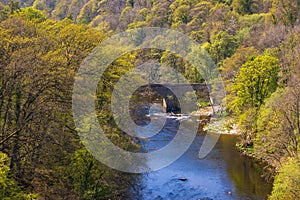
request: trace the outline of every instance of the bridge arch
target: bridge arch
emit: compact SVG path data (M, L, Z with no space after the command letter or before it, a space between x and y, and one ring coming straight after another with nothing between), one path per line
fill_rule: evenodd
M149 91L153 92L157 94L161 97L161 104L163 107L165 112L169 113L172 112L180 112L181 110L181 106L179 103L179 99L181 98L185 98L188 92L196 92L196 94L197 98L207 102L211 101L209 95L209 87L211 86L201 83L194 83L190 84L151 84L143 86L139 88L139 92L143 93L144 92L149 92ZM172 91L176 91L177 96L172 92Z

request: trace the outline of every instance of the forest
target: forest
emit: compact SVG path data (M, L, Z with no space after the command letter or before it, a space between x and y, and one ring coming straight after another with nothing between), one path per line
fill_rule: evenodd
M220 71L226 88L226 110L233 123L238 124L241 134L237 146L244 154L267 163L272 170L268 172L274 180L272 192L269 196L270 200L289 200L300 199L300 34L300 1L296 0L18 0L0 0L0 199L131 199L127 191L138 177L111 169L99 162L85 149L77 134L72 115L72 91L76 72L85 58L100 42L117 33L127 30L144 27L163 27L181 32L196 41L208 52ZM99 120L108 137L117 145L129 151L138 151L139 145L115 126L109 104L114 84L126 72L142 61L151 60L166 64L176 69L193 82L204 81L188 62L167 51L151 50L147 51L135 51L122 56L112 63L109 69L105 71L105 78L99 82L99 91L97 95L97 110Z

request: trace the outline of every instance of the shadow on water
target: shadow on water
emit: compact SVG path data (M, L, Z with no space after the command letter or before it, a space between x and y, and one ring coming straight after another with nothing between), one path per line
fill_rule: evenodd
M271 190L272 184L266 182L261 178L262 166L251 159L243 157L236 149L235 144L237 137L232 135L222 135L214 148L208 156L204 159L198 159L199 150L204 138L204 135L198 135L186 153L172 164L158 171L142 174L139 181L137 181L131 193L134 199L142 199L146 200L161 199L183 200L198 199L206 199L225 200L229 199L240 200L244 200L248 199L259 200L266 199ZM162 148L172 140L178 128L179 120L174 119L168 119L162 131L148 140L140 142L144 152L151 151Z

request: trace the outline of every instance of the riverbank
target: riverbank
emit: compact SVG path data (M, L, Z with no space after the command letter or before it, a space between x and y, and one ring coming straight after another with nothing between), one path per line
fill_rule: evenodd
M216 107L206 106L208 107L203 107L201 108L196 112L191 115L200 118L200 120L204 120L209 121L203 128L204 131L212 131L219 134L224 135L241 135L241 131L238 126L234 121L233 118L229 117L215 118L213 117L214 113L220 111L221 109L220 107Z
M223 118L213 118L214 111L216 112L220 111L220 107L215 107L214 110L211 106L207 106L207 107L200 108L197 112L192 115L194 115L200 117L200 119L208 119L206 125L205 124L202 130L206 132L209 131L217 133L221 135L235 135L240 136L242 133L241 129L239 128L237 124L232 117L227 116ZM276 167L269 163L267 161L260 158L253 152L253 147L250 148L244 147L237 142L236 147L239 151L242 156L252 159L254 162L262 164L264 167L262 176L266 179L266 181L272 182L274 177L274 173L277 171Z
M238 136L232 135L221 135L218 141L208 156L203 159L199 159L199 144L203 144L205 138L205 134L198 134L185 153L173 163L160 170L142 174L140 180L136 183L136 188L132 193L136 200L169 199L208 199L221 200L244 199L252 199L261 200L265 199L271 190L271 184L266 182L261 178L260 173L261 169L259 164L256 164L253 160L243 156L239 153L235 145ZM157 150L165 146L171 142L178 130L179 121L175 118L167 118L165 126L160 133L150 138L142 143L143 150L146 152ZM157 121L153 121L149 126L156 126ZM185 130L187 133L191 131L187 125ZM161 117L163 119L164 115L156 115L157 118ZM149 127L148 131L151 132L152 128ZM163 153L160 158L164 160ZM191 119L185 119L182 121L187 121Z

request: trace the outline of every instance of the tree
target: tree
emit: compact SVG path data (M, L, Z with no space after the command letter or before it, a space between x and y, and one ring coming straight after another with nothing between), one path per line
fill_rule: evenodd
M20 9L20 11L16 14L14 15L22 17L28 20L29 21L35 22L36 23L40 23L45 21L46 19L44 15L39 11L31 7L29 7L25 8Z
M10 0L8 3L9 8L10 10L10 14L12 14L16 11L20 9L20 7L19 2L18 2L14 0Z
M87 24L92 21L92 20L97 14L97 10L99 9L97 3L97 1L93 0L92 1L88 1L83 7L80 12L77 18L77 22Z
M238 115L242 114L246 109L251 108L259 108L263 104L265 99L267 98L276 90L277 86L278 74L279 70L278 63L278 59L272 56L266 55L261 55L251 60L250 60L244 64L241 68L239 73L236 78L234 85L232 87L233 94L234 96L232 102L229 102L229 109L233 112Z
M209 11L209 15L206 19L206 21L203 25L203 29L208 33L208 42L209 42L213 41L217 34L224 31L227 28L226 23L231 12L231 8L225 4L223 3L216 3Z
M152 13L148 15L147 20L147 25L150 26L165 27L169 27L171 23L170 22L168 18L169 18L170 5L172 2L165 0L161 0L163 1L155 1L152 6L151 12Z
M238 45L238 43L234 36L230 35L227 32L221 31L213 38L213 40L208 50L210 54L215 61L215 62L221 64L219 63L225 59L225 58L229 57L234 54Z
M239 13L242 14L250 14L255 13L255 12L257 9L259 3L258 0L233 0L232 5L233 9Z
M9 8L10 7L3 5L0 1L0 21L3 20L7 19L10 13Z
M112 188L109 184L103 177L108 175L105 172L105 167L96 160L94 158L88 151L84 149L80 149L75 152L72 158L70 165L67 170L73 182L73 189L81 198L86 199L103 199L111 197L111 192Z
M235 53L230 57L225 59L221 67L220 66L221 73L222 71L223 80L227 83L233 82L240 70L240 67L244 64L252 57L256 57L258 54L258 50L253 47L249 47L239 46ZM230 89L230 86L227 88Z
M69 19L61 22L41 21L39 15L33 15L38 17L28 17L37 12L33 10L22 9L6 20L0 23L0 94L0 150L8 154L10 158L10 169L15 180L27 189L38 193L42 193L44 198L56 199L63 196L71 197L73 191L68 189L68 179L59 171L60 167L66 166L72 154L79 145L76 137L72 120L71 103L72 86L75 71L92 48L103 38L101 34L82 25L71 25ZM55 186L51 185L52 181L57 182Z
M261 108L260 113L258 119L258 131L255 143L255 150L258 154L260 156L276 167L280 166L283 158L288 157L296 157L299 151L300 127L300 100L299 83L294 83L294 84L283 89L280 89L276 92L267 100L266 104Z
M257 57L250 60L243 65L233 84L229 86L229 90L231 93L226 97L228 109L238 118L240 128L242 129L242 143L244 147L252 147L255 134L257 130L257 114L260 108L264 103L266 98L267 98L276 90L277 86L278 74L279 70L278 63L278 59L274 57L267 55L261 55Z
M186 30L188 32L190 32L190 36L195 40L201 43L205 42L209 40L209 33L208 31L204 31L203 28L207 19L209 16L210 10L213 6L211 2L207 1L201 1L193 7L191 9L190 13L191 21L187 23Z
M299 194L300 188L300 181L299 183L300 177L300 160L299 156L294 158L288 158L286 162L279 171L279 173L275 178L273 189L272 193L269 198L271 200L283 200L281 199L288 200L292 200L299 199L300 197L300 192Z
M293 28L296 24L297 20L299 19L299 15L300 3L298 0L274 0L273 3L273 13L275 20L276 21L280 21L287 27L291 27Z
M178 84L180 81L179 73L183 74L184 73L185 65L184 60L177 55L166 51L167 52L164 52L161 58L161 63L162 63L167 66L172 67L177 72L174 78L174 75L168 74L172 76L170 77L169 77L170 79L171 77L172 81L177 81Z
M191 19L190 14L190 7L187 5L182 5L177 8L176 9L173 14L172 21L173 22L172 25L173 27L177 27L177 28L181 26L179 25L184 25L188 23Z
M0 198L4 200L9 200L7 199L16 200L22 199L25 200L32 200L37 199L38 195L32 194L27 194L21 190L21 189L13 179L9 176L10 170L9 166L6 164L9 163L9 160L7 155L1 152L0 153Z

